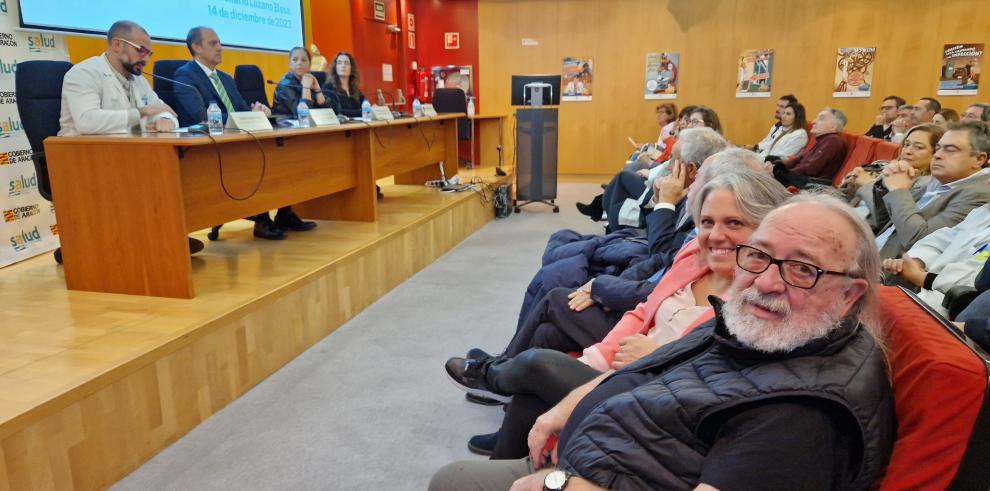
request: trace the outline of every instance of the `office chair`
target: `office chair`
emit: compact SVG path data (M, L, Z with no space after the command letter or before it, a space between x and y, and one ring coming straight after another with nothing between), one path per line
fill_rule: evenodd
M266 84L264 77L260 69L257 65L238 65L235 67L234 78L236 87L238 91L243 98L249 105L255 102L259 102L271 108L271 106L267 97Z
M153 78L152 87L155 92L163 102L173 108L176 106L176 102L174 92L174 85L172 82L158 78ZM153 74L171 79L173 78L176 71L188 61L184 60L167 60L163 59L155 62L153 66Z
M29 142L41 196L48 201L52 201L51 186L43 144L44 138L57 135L60 128L61 96L63 80L66 72L73 66L70 62L38 60L19 63L15 76L15 91L17 95L17 108L22 120L22 126ZM53 254L57 263L62 264L61 248L57 248Z
M465 93L462 89L456 88L442 88L435 90L433 98L433 106L438 113L467 113L467 101ZM458 140L463 141L467 141L471 140L470 129L470 121L466 117L457 119L457 130ZM459 159L461 163L474 163L464 159Z

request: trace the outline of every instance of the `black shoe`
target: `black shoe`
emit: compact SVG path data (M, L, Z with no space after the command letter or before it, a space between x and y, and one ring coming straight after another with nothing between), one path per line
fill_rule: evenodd
M253 234L256 237L268 240L281 240L286 238L286 234L285 231L277 226L265 212L264 216L259 215L255 218L255 222Z
M460 358L455 357L449 359L445 364L445 371L452 382L461 389L471 394L495 400L500 402L507 403L511 401L512 397L494 392L485 382L483 370L486 365L485 361Z
M498 437L497 431L496 433L476 435L470 438L468 444L468 449L472 452L476 454L488 456L492 455L496 446Z
M203 242L197 239L188 236L188 243L190 251L190 255L194 254L203 250L205 246Z
M279 210L275 218L274 223L279 227L286 230L295 231L306 231L311 230L318 225L312 221L302 221L292 210Z
M604 212L602 205L602 195L597 195L590 204L576 203L576 206L579 212L589 217L594 221L600 221Z
M382 191L381 190L380 186L376 185L376 197L378 201L383 201L384 199L384 195Z
M480 359L491 358L492 356L488 353L478 348L473 348L466 353L466 358L471 359Z
M476 404L487 406L500 406L506 403L493 399L476 395L469 393L465 393L465 399L469 402Z

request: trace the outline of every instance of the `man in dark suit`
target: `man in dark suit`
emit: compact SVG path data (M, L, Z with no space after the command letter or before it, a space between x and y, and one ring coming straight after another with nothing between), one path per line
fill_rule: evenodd
M990 202L990 187L985 183L990 172L987 164L990 153L990 129L982 122L951 123L938 143L931 166L931 179L924 195L916 202L909 191L915 171L907 162L893 161L886 166L874 190L874 199L878 224L885 224L876 238L881 258L898 258L919 240L938 229L954 226L963 220L973 209Z
M225 123L230 112L251 111L259 111L271 116L271 110L262 103L253 102L249 105L238 92L233 77L215 68L222 62L222 45L215 31L208 27L193 27L187 35L186 42L193 59L178 69L173 77L181 84L175 84L176 109L181 127L205 121L208 104L216 101L222 112ZM271 240L285 239L287 230L298 231L310 230L316 226L314 222L302 220L292 212L291 207L284 207L279 209L274 222L266 211L255 216L254 236Z
M880 108L880 112L876 117L874 124L865 134L867 136L890 141L894 134L893 122L897 118L898 112L898 108L907 103L904 99L898 96L888 96L882 102Z

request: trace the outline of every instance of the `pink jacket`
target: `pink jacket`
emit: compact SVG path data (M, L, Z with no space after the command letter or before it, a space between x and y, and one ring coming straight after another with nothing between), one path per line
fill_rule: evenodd
M617 324L602 341L584 350L582 360L593 368L603 372L609 370L612 362L619 348L619 340L635 334L647 334L653 326L656 315L661 303L674 293L704 276L710 271L708 267L699 264L699 248L696 238L684 246L651 294L633 310L626 312ZM709 308L684 332L682 336L715 315L713 309Z

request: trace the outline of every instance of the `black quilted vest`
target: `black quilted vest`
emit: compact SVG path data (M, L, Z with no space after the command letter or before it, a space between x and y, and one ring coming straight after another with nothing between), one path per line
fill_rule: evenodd
M681 339L663 347L616 373L637 372L651 375L651 381L632 390L609 397L589 410L583 418L571 418L561 437L561 467L609 489L689 490L696 487L709 446L698 436L703 423L720 412L746 403L795 396L825 399L846 410L859 425L863 453L855 479L847 489L868 489L884 472L896 433L893 396L888 379L883 353L871 335L857 325L844 325L825 338L788 353L771 355L750 350L730 336L718 314L715 319ZM716 313L720 314L720 302L715 302Z

